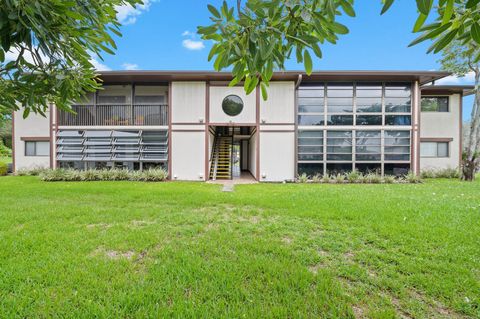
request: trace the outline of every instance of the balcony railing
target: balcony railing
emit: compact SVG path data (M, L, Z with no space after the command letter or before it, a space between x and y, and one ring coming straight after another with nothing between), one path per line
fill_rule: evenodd
M119 104L113 105L98 104L96 105L73 105L72 109L75 113L59 111L59 125L62 126L164 126L168 125L168 109L167 105L154 104L144 105Z

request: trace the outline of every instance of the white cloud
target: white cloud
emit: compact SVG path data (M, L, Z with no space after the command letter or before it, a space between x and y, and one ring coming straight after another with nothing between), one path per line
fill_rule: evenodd
M469 84L473 84L475 81L475 76L474 72L468 72L464 77L460 77L453 75L443 78L435 82L435 84L440 85L448 85Z
M134 7L129 4L120 6L116 6L115 9L117 12L117 19L121 24L126 25L132 24L136 22L138 16L144 12L148 11L152 3L157 0L143 0L143 5L138 5Z
M204 42L200 40L196 40L196 34L188 30L187 30L182 33L183 38L184 37L188 37L188 38L183 40L182 43L183 47L184 47L189 50L201 50L205 48Z
M186 39L182 41L182 45L189 50L201 50L205 48L203 41L197 41L189 39Z
M138 70L139 67L138 64L128 63L123 63L122 66L125 70Z
M92 58L91 57L90 62L94 67L97 71L110 71L111 69L111 68L94 58Z

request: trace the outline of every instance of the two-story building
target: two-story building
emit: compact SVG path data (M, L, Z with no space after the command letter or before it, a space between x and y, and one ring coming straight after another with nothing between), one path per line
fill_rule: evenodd
M426 168L455 168L460 166L462 143L462 98L474 88L469 86L435 86L433 82L451 74L445 72L423 71L328 71L316 72L309 76L297 71L276 72L268 88L268 99L264 102L258 89L247 96L242 86L228 87L231 73L187 71L108 71L101 74L103 89L91 94L72 106L73 113L61 111L52 106L46 117L34 114L23 120L20 110L14 114L14 170L38 167L89 169L115 167L138 170L161 166L168 170L171 180L191 180L228 179L249 176L259 181L277 182L292 180L299 174L335 174L355 169L363 172L376 171L382 174L402 175L411 170L417 173Z

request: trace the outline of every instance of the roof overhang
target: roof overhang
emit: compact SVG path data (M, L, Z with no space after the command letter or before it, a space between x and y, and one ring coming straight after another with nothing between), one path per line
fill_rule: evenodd
M423 95L441 95L462 94L463 96L467 96L473 94L474 94L475 85L429 85L421 87L422 96Z
M283 72L275 72L273 76L273 80L280 81L297 81L299 76L302 75L302 82L329 81L388 81L403 82L418 81L422 85L450 75L450 72L432 71L320 71L314 72L308 77L304 71L285 71ZM132 71L103 71L99 72L101 79L106 83L163 83L173 81L230 81L233 75L229 72L201 71L144 71L134 70Z

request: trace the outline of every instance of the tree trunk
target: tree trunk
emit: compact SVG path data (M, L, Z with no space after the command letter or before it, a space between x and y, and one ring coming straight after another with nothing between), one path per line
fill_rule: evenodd
M475 94L474 103L472 108L470 130L469 142L465 149L465 153L462 161L462 179L468 181L473 181L479 164L477 160L479 156L480 148L480 109L479 111L480 103L480 70L476 69L475 72Z

